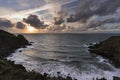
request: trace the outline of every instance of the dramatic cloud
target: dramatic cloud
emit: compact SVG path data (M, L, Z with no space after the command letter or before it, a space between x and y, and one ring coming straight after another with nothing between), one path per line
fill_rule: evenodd
M54 19L54 23L55 25L59 25L63 23L64 21L64 19L60 17L55 17Z
M52 25L48 27L47 28L48 32L60 32L67 33L72 32L76 32L78 29L73 26L69 26L65 24L60 24L62 25Z
M67 22L75 22L79 20L80 19L76 18L76 16L72 14L71 14L69 18L67 18Z
M26 25L22 22L17 22L16 24L16 28L23 29L25 29Z
M108 16L97 16L95 15L93 16L88 19L87 19L86 23L82 23L82 27L79 28L83 31L91 30L92 29L96 30L98 29L102 29L105 30L101 27L104 26L106 23L106 27L108 23L109 24L115 24L113 23L119 24L120 20L120 17L114 16L114 17L110 15ZM113 28L116 28L114 25L113 26ZM110 25L108 25L109 28Z
M53 25L48 27L47 29L50 31L63 31L68 27L64 24L60 24L62 25Z
M5 0L0 0L0 11L1 9L0 17L5 18L7 18L8 19L1 19L0 20L0 27L12 28L12 27L19 30L25 30L28 28L32 26L33 27L37 30L40 31L45 30L49 32L49 31L64 32L72 32L91 31L96 31L109 30L109 32L111 28L113 30L115 29L119 29L120 17L119 18L120 12L120 0L35 0L34 2L31 0L17 0L13 1ZM11 22L17 22L15 25ZM36 14L34 15L29 15L31 14ZM10 21L8 20L12 20ZM29 17L26 17L27 16ZM41 18L43 19L40 19ZM46 25L47 24L49 25ZM112 25L113 24L115 25ZM27 25L27 28L26 27Z
M109 18L101 21L98 20L97 22L97 20L89 21L90 22L86 25L89 26L89 28L94 28L98 26L101 26L102 24L109 23L113 23L118 22L113 18ZM90 20L90 19L89 18L89 20Z
M3 27L10 28L14 26L14 25L11 21L6 19L0 18L0 27L1 27L5 28Z
M54 23L55 25L59 25L65 22L65 19L67 15L67 11L63 9L57 12L53 15L54 17Z
M84 19L84 20L89 18L90 17L94 15L100 15L101 16L108 15L115 12L120 6L120 0L114 0L116 1L110 0L105 0L101 2L102 1L94 0L86 0L88 1L83 1L80 5L80 7L79 7L77 12L74 14L70 15L69 19L68 17L67 20L69 22L74 22L82 20L80 19Z
M98 3L95 3L95 0L91 1L92 0L88 0L86 1L82 1L80 4L80 6L78 5L79 6L75 13L70 15L67 19L67 22L74 22L78 21L82 19L86 20L87 19L91 16L94 15L94 10L93 10L89 8L93 7L93 3L94 5L94 6ZM99 2L98 0L97 2Z
M95 11L95 13L101 15L105 15L113 13L120 7L120 0L108 0L106 1L102 4L101 4L100 8Z
M28 17L23 19L24 22L28 24L29 24L37 29L42 29L46 28L47 25L44 25L44 21L41 21L38 17L37 15L29 15Z

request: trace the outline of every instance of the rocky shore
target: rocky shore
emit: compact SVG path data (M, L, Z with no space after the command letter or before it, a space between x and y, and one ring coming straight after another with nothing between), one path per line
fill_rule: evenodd
M115 67L120 68L120 36L113 36L99 43L89 47L90 49L88 50L92 53L94 53L103 57L109 59L109 60Z
M24 38L25 37L19 34L20 35L16 36L14 35L5 31L1 30L0 31L0 57L6 57L10 55L12 53L17 49L21 47L25 47L25 45L29 45L29 42Z
M89 50L91 54L96 54L101 56L109 60L109 62L117 68L120 68L120 36L112 36L107 39L94 45L90 46L89 45ZM113 80L120 80L120 78L118 77L113 77Z
M24 67L21 65L15 65L14 62L13 62L6 60L7 55L8 56L16 50L16 49L20 48L24 48L27 46L25 45L30 45L28 41L26 40L24 36L19 34L19 35L16 36L12 34L2 30L0 30L0 80L75 80L77 79L72 79L72 78L68 76L65 78L60 77L58 72L58 77L51 77L47 74L45 72L43 75L39 73L33 72L35 71L30 72L26 71ZM97 44L93 46L90 46L90 52L95 53L97 48L100 48L98 47L104 44L102 43L104 43L105 46L107 44L103 42L102 42L99 44ZM104 78L99 79L95 78L92 79L95 80L108 80ZM113 80L120 80L120 78L116 77L115 76ZM117 43L116 43L116 45L120 45ZM101 52L100 56L102 54ZM112 42L111 43L113 46ZM116 42L118 42L116 41L114 41ZM107 57L106 55L105 57ZM117 57L116 59L118 59ZM108 41L109 43L109 40ZM118 41L119 42L119 39ZM107 46L106 47L107 49Z
M20 34L16 36L12 34L2 30L0 30L0 80L72 80L72 78L68 76L67 78L63 78L58 76L59 77L49 77L45 72L44 75L37 73L33 72L35 71L29 72L28 73L22 65L15 65L14 62L8 61L4 58L10 55L12 53L17 49L23 47L21 48L25 48L27 46L25 45L30 45L28 41L23 37L25 36L20 35Z

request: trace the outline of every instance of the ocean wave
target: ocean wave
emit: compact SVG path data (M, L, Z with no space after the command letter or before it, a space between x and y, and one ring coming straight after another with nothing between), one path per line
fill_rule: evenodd
M33 46L30 46L25 49L21 48L16 51L16 53L14 53L6 59L13 61L15 61L15 64L21 64L27 69L25 70L31 71L33 70L42 74L46 73L50 75L51 76L58 76L58 72L60 72L60 75L63 77L65 77L69 75L70 76L73 78L75 78L79 80L93 80L93 78L98 78L96 77L100 78L104 77L108 79L108 80L112 80L112 76L119 76L120 78L120 69L117 69L111 65L109 64L108 66L113 70L104 70L97 67L96 65L92 64L83 64L77 61L76 62L77 64L70 64L66 62L74 62L74 60L69 60L71 59L65 60L63 59L59 60L61 59L57 60L53 59L44 60L46 59L33 60L35 59L27 55L25 55L24 51L33 48ZM104 59L100 57L98 57L99 61L99 63L105 63ZM19 52L19 50L22 50L22 52ZM79 64L81 66L76 65ZM107 62L106 64L108 64Z

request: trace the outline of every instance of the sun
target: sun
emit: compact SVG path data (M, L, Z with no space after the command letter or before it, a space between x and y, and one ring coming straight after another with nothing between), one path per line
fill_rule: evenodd
M35 31L35 28L31 27L30 28L29 26L28 31L33 32Z
M36 33L37 32L37 28L36 30L35 28L31 26L27 26L27 32L30 33Z

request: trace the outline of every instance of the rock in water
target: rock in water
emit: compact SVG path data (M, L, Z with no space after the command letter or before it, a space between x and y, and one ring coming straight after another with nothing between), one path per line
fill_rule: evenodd
M113 62L110 62L116 67L120 67L120 36L113 36L99 43L89 47L90 49L88 50L92 53L93 53L103 56L103 57L108 59Z
M11 55L9 54L15 51L15 50L19 48L29 44L29 42L23 37L25 36L20 35L16 36L12 34L2 30L0 30L0 55L1 57L5 57L9 55Z

